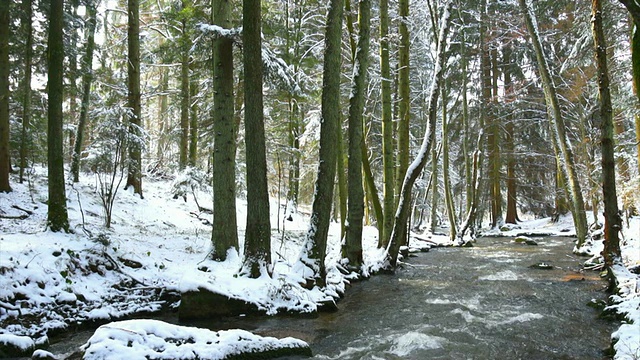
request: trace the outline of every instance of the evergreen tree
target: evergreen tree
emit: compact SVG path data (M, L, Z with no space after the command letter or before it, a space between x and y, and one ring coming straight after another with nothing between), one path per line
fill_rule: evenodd
M261 24L261 0L243 0L243 42L244 88L245 108L244 113L245 127L247 182L247 222L245 235L243 272L254 278L258 277L264 273L270 273L271 257L271 249L270 245L271 233L269 207L269 196L267 186L267 172L263 104L263 86Z
M213 259L225 261L229 249L238 249L238 241L236 211L236 180L235 176L236 156L236 129L234 121L233 39L218 36L213 42L213 98L214 102L213 121L214 142L213 155L213 227L212 231ZM212 0L212 8L213 24L226 29L231 29L231 11L233 4L230 0Z
M12 192L9 180L9 175L11 166L9 148L10 125L9 116L9 98L10 94L9 89L9 22L10 14L9 0L4 0L0 2L0 192Z
M48 129L47 133L48 155L48 188L49 192L47 225L52 231L57 232L61 230L68 232L69 228L64 178L63 135L63 71L64 49L63 34L64 0L51 0L49 18L48 57Z

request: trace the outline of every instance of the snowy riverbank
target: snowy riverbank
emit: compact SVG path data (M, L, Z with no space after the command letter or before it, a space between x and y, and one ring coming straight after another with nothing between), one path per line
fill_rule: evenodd
M69 215L74 234L53 233L45 230L46 214L46 179L42 173L35 173L28 184L13 184L14 192L0 196L0 236L0 342L27 349L45 345L53 332L75 328L80 323L106 323L136 314L155 312L165 307L176 306L177 294L200 287L213 288L219 293L255 304L269 315L284 312L314 312L320 303L334 300L343 293L354 275L344 275L339 268L339 225L331 223L328 257L328 288L307 290L301 287L302 269L297 260L309 222L303 211L286 220L274 201L271 205L273 233L272 253L274 261L273 277L255 279L239 278L235 275L241 264L240 254L232 254L223 264L209 260L211 215L199 211L191 193L186 201L173 199L170 182L146 179L144 200L122 189L118 194L113 212L112 229L103 228L103 213L92 176L85 175L78 184L67 188ZM626 311L635 324L621 327L616 335L620 340L616 345L619 359L628 359L639 346L632 347L640 342L637 275L629 273L621 288L617 310ZM377 247L377 229L366 227L364 237L364 252L367 272L376 272L385 255ZM527 221L505 235L520 231L541 231L566 235L571 228L570 218L564 218L559 223L550 224L548 219ZM627 265L640 264L639 222L634 218L629 232L626 228L624 254ZM246 212L244 201L238 199L238 220L242 242ZM212 197L207 192L196 192L198 204L208 208ZM428 240L439 243L448 243L447 237L433 236Z

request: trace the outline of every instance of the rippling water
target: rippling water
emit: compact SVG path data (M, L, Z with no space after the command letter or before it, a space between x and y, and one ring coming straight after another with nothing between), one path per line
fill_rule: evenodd
M339 303L340 311L322 315L316 319L270 318L232 321L224 327L244 327L263 335L297 337L309 342L318 359L603 359L602 350L607 347L614 324L597 318L598 312L585 305L592 299L605 299L604 283L593 272L579 273L581 259L571 254L572 240L564 238L538 238L538 247L512 243L506 238L481 238L474 248L442 248L411 258L406 266L394 275L377 275L367 281L355 284L348 290L346 298ZM553 271L528 267L541 262L554 265Z

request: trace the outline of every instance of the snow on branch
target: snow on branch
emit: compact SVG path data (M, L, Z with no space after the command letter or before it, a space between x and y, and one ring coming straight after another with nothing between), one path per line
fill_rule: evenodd
M293 94L299 94L301 91L296 75L293 70L283 59L279 57L269 48L263 45L262 50L262 58L264 75L265 79L280 88Z
M242 27L238 28L226 29L217 25L206 24L204 23L200 23L195 26L205 36L210 39L226 38L238 43L242 42L241 35L242 37Z

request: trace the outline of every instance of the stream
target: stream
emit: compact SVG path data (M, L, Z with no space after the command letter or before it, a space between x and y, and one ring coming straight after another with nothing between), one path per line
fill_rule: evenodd
M571 254L572 238L536 238L538 246L511 243L510 238L480 238L473 248L438 248L411 258L393 275L377 275L366 281L356 283L347 289L346 296L338 303L339 312L322 313L316 318L274 317L240 317L221 320L192 322L188 324L215 330L242 328L261 335L280 337L291 336L308 341L317 359L604 359L603 350L608 347L615 323L597 318L599 312L585 305L592 299L604 300L606 283L598 278L598 272L579 272L582 259ZM552 265L553 270L529 267L542 262Z

